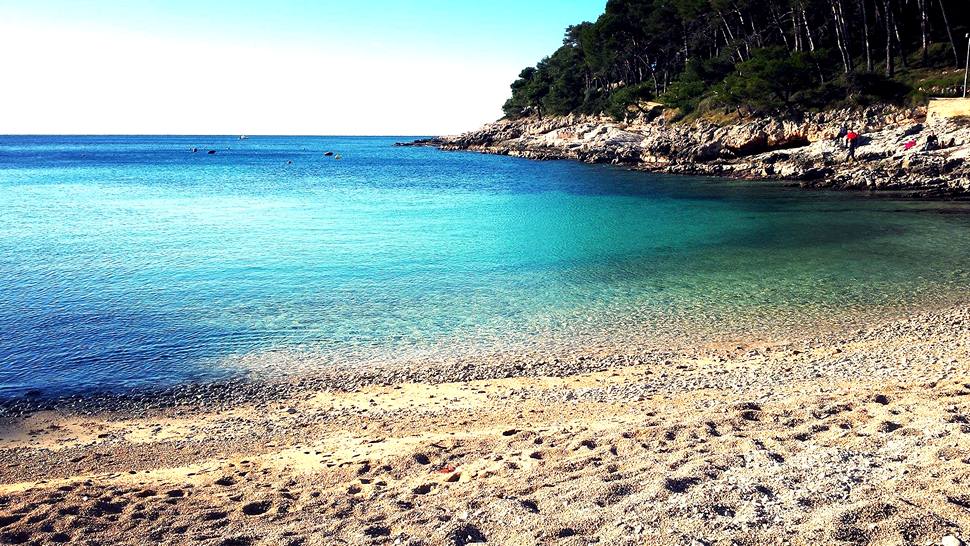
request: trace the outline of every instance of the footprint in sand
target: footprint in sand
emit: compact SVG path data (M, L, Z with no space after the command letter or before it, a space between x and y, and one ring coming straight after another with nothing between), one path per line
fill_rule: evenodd
M464 546L473 544L486 542L486 538L482 532L476 527L470 524L465 524L451 530L447 535L447 540L446 544L457 546Z
M380 526L372 526L365 528L363 532L367 536L372 538L385 537L390 535L391 531L388 527Z
M413 457L416 462L421 465L427 465L431 462L429 457L423 453L416 453Z
M103 500L99 500L87 511L87 515L93 517L100 517L104 515L109 515L120 514L124 509L128 502L121 501L119 502L112 502Z
M690 477L683 478L667 478L665 484L665 488L672 493L684 493L692 486L699 482L698 478Z
M222 511L211 511L203 514L201 517L203 521L216 521L228 518L228 512Z
M25 531L16 531L4 533L0 536L0 542L7 544L24 544L31 540L31 534Z
M890 433L895 431L903 427L903 425L890 421L885 421L878 427L878 431L884 433Z
M261 515L267 512L271 508L272 504L270 501L257 501L248 503L242 507L242 510L245 515L252 516Z
M63 507L58 510L58 513L62 516L77 516L80 512L80 507L72 505L70 506Z

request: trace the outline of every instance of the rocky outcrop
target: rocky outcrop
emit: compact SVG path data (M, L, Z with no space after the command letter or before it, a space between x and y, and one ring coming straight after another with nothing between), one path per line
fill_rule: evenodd
M469 150L535 159L570 159L593 163L612 163L639 169L674 173L716 175L746 178L790 180L805 186L849 189L906 191L915 196L970 196L970 123L959 119L935 120L927 124L925 109L883 106L864 109L828 111L787 118L757 118L720 126L705 120L677 124L662 116L618 122L606 117L574 115L539 119L502 120L464 134L421 141L413 144L435 146L445 150ZM853 160L838 136L842 128L863 134ZM909 141L916 141L908 150L905 145Z

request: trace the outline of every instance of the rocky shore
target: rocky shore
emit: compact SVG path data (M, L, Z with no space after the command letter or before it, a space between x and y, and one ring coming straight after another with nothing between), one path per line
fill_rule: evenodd
M657 172L793 181L805 187L904 192L913 197L966 197L970 192L970 121L964 118L927 119L925 108L880 107L812 113L784 118L755 118L719 125L710 121L676 122L658 112L619 122L607 117L576 115L499 121L464 134L419 141L412 144L434 146L444 150L466 150L536 159L570 159L593 163L608 163ZM844 128L862 135L853 160L838 135ZM910 149L905 146L908 141L916 141Z
M289 383L274 390L229 384L154 405L150 403L38 411L0 418L0 544L199 544L217 546L352 544L456 545L611 544L701 545L812 544L906 544L959 546L970 537L970 306L959 305L853 330L775 342L745 342L690 351L459 368L401 369L365 377L335 370L326 383Z

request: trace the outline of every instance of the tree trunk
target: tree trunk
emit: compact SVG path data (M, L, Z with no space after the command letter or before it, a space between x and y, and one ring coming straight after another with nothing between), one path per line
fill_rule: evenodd
M943 0L938 0L939 5L942 13L944 22L954 57L955 62L955 66L959 68L961 65L959 55L948 19Z
M848 25L846 21L843 0L837 0L838 14L838 21L840 25L842 36L842 42L846 59L847 59L848 69L850 71L854 70L854 62L851 50L851 38Z
M757 28L755 24L754 17L751 17L750 24L755 41L758 47L763 47L762 39L760 31ZM744 30L745 24L745 20L741 11L736 9L736 13L741 24L742 31ZM746 38L745 41L746 49L750 58L750 48L748 45L748 41Z
M735 46L737 53L739 57L739 61L744 61L745 59L744 55L741 50L738 46L737 40L731 28L726 19L720 11L717 12L724 26L726 39Z
M899 19L895 17L895 14L892 5L890 5L890 12L892 12L892 21L895 38L895 46L896 50L899 55L900 65L903 69L906 69L907 63L904 48L904 42L898 26Z
M690 56L689 50L688 37L688 29L684 25L683 32L684 56L684 65L686 66Z
M859 0L858 4L860 7L862 18L866 60L866 68L867 72L872 72L873 68L868 20L868 16L866 6L866 0Z
M837 44L841 55L845 73L852 72L852 60L849 52L846 33L846 28L843 17L841 0L832 0L830 5L832 10Z
M920 13L921 45L922 60L924 65L928 62L928 49L929 45L928 26L928 16L926 4L926 0L917 0L918 6Z
M893 12L891 4L891 0L883 0L885 29L886 37L886 54L885 75L891 79L895 74L893 43L894 34L893 31Z
M802 19L806 33L809 43L810 52L814 53L816 48L810 26L807 20L807 16L803 4L801 10Z
M791 46L788 40L780 19L777 13L772 5L769 5L770 12L775 26L780 35L785 46L788 51L792 51Z

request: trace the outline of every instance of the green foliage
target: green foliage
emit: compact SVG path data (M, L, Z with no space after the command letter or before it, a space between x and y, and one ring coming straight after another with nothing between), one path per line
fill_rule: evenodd
M694 71L686 70L669 86L667 91L662 97L662 101L669 106L679 109L684 114L690 113L694 111L703 97L708 87L707 83L697 75Z
M512 85L513 96L506 103L504 107L506 115L512 118L520 117L535 111L541 118L542 112L542 101L549 92L549 78L544 69L545 59L536 67L527 67L520 72L519 77Z
M841 105L906 100L937 89L952 94L956 79L951 73L935 82L932 72L939 75L944 65L963 64L948 38L970 28L970 10L956 9L954 0L937 3L900 0L855 0L834 5L835 0L608 0L604 13L596 20L567 27L561 47L535 66L523 70L511 87L512 95L503 107L506 117L573 113L606 113L621 118L641 101L655 97L685 114L710 107L737 113L767 113ZM888 36L881 18L887 5L894 10L895 29ZM896 71L893 79L877 75L891 67ZM893 52L891 66L885 62L887 48ZM946 5L949 19L943 19L941 5Z
M582 63L581 51L577 48L564 45L558 50L545 63L544 67L549 86L548 93L542 98L542 107L551 114L565 114L576 110L581 106L583 97L576 91L582 88L582 75L578 69Z
M647 111L639 107L640 103L654 99L652 86L646 83L641 83L625 86L616 90L609 97L605 111L615 119L620 120L624 119L631 109L644 113Z
M668 87L660 100L669 106L679 109L682 114L688 114L696 110L708 95L709 91L734 69L733 63L723 57L718 57L705 60L693 59L688 62L678 77Z
M818 79L814 72L813 63L808 54L798 52L792 53L781 47L772 47L754 51L751 58L738 64L734 72L727 76L720 86L720 98L726 105L734 107L744 107L753 112L764 113L774 113L792 109L796 104L796 95L818 86Z

